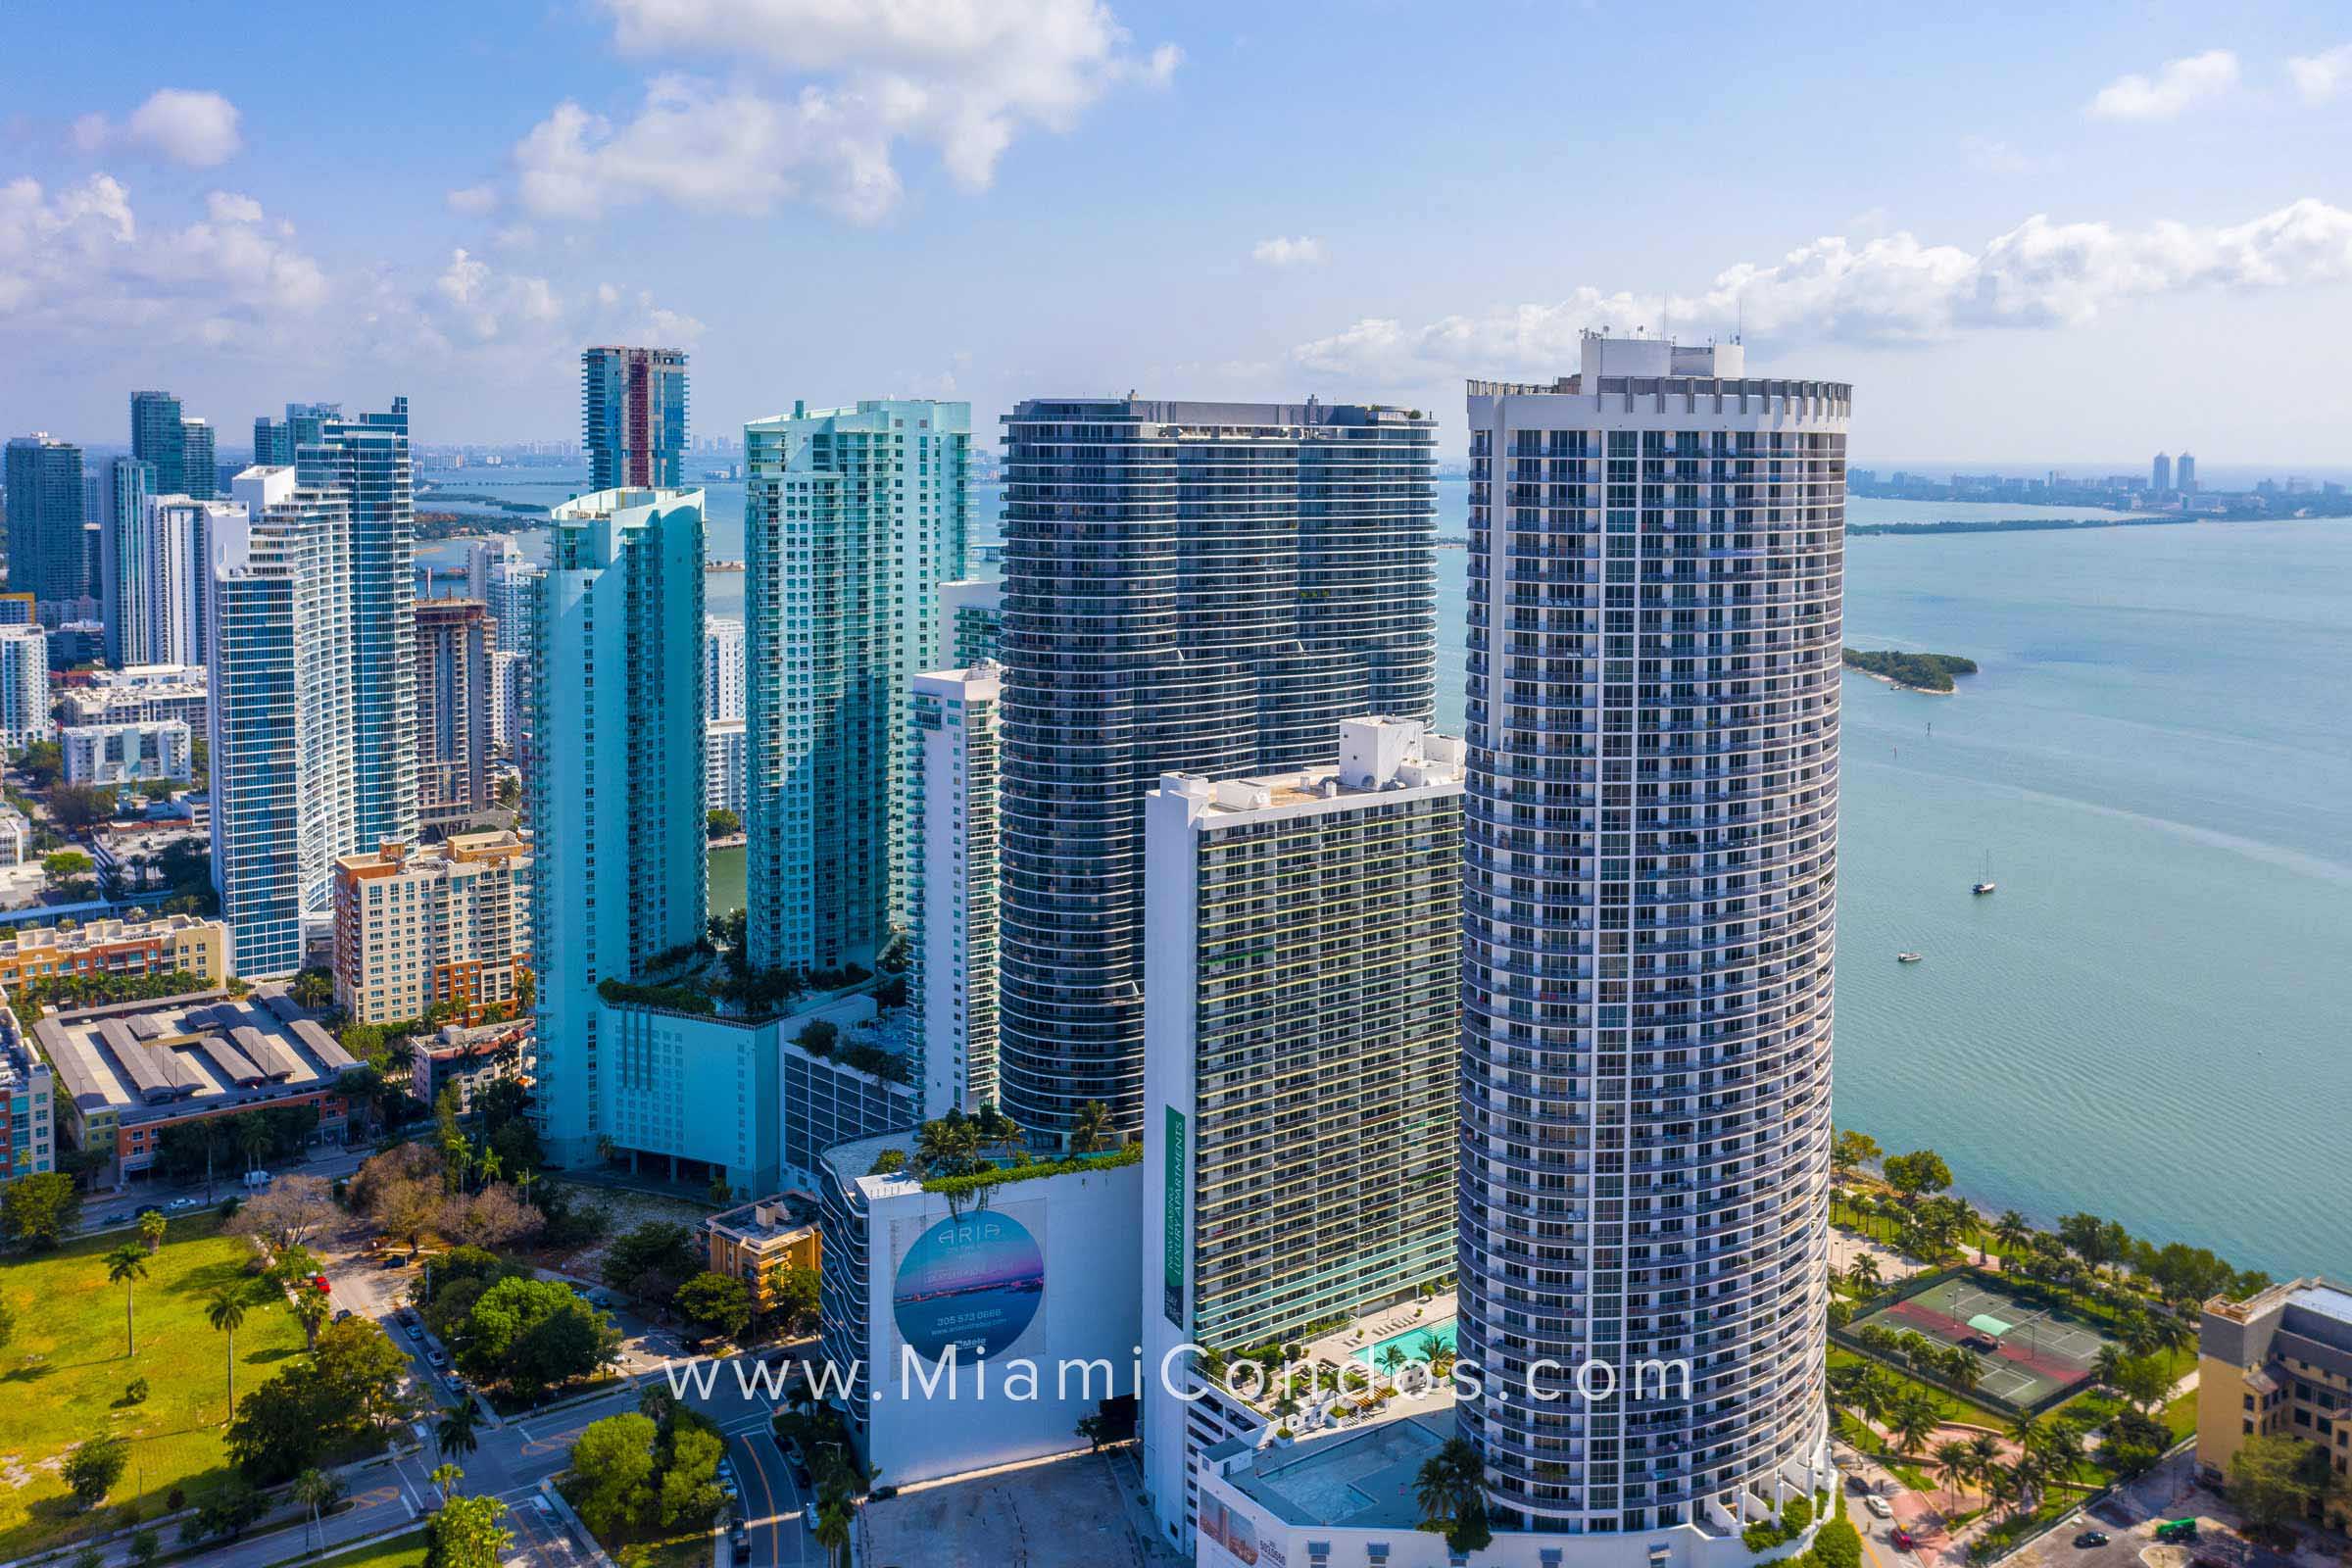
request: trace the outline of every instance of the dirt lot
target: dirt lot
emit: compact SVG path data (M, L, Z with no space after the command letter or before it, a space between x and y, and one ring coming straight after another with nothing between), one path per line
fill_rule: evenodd
M607 1241L650 1220L680 1224L698 1232L703 1220L714 1211L707 1204L651 1194L583 1183L565 1183L574 1203L603 1205L611 1210L612 1218ZM532 1249L527 1254L537 1266L592 1282L600 1279L605 1243L600 1242L583 1247L564 1249Z
M1073 1455L1065 1459L942 1484L868 1504L861 1517L865 1535L858 1559L873 1568L1164 1568L1184 1560L1137 1534L1142 1514L1118 1480L1120 1465L1132 1482L1135 1458L1130 1454Z

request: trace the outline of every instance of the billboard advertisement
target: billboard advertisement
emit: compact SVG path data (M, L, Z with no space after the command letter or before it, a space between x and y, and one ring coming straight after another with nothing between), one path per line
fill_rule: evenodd
M1043 1205L1017 1205L1030 1213L1031 1224L1007 1210L978 1208L923 1226L918 1222L901 1222L901 1230L919 1234L897 1236L899 1262L893 1281L892 1312L900 1337L922 1360L937 1362L953 1345L961 1361L1002 1354L1019 1340L1039 1314L1046 1283L1045 1249L1031 1225L1043 1229Z

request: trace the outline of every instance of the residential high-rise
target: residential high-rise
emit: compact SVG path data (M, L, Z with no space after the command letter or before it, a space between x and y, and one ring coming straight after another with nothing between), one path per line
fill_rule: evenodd
M912 676L939 664L938 585L962 576L968 522L969 407L962 403L867 399L851 408L812 411L797 403L792 415L746 424L748 940L754 967L822 970L871 963L903 909L899 804L906 799L906 700Z
M259 416L254 421L254 463L258 466L291 466L295 464L300 446L318 443L327 420L341 418L341 406L337 403L287 403L281 421Z
M1746 376L1741 347L1586 336L1580 373L1546 384L1470 383L1471 491L1457 1352L1482 1369L1486 1396L1456 1405L1459 1433L1478 1449L1498 1531L1735 1537L1755 1508L1828 1483L1824 1373L1844 466L1850 388L1843 383ZM1617 1398L1585 1398L1589 1360L1612 1368ZM1688 1363L1688 1385L1654 1365Z
M1140 1257L1146 1366L1180 1366L1179 1345L1230 1348L1313 1339L1316 1326L1417 1298L1420 1288L1453 1272L1460 993L1463 743L1410 722L1375 717L1341 722L1337 765L1226 780L1169 773L1146 803L1146 1161ZM1145 1399L1144 1468L1162 1525L1187 1545L1197 1508L1195 1461L1201 1449L1263 1425L1211 1392L1197 1399Z
M467 552L468 597L486 603L492 620L495 647L500 653L519 656L519 662L495 666L506 710L506 724L497 741L516 761L528 761L530 654L542 569L532 564L512 538L470 542Z
M937 1118L956 1108L969 1113L997 1102L997 706L1001 683L997 666L985 662L963 668L918 674L911 685L914 754L909 760L907 881L913 1007L922 1022L924 1117Z
M65 780L70 784L111 786L152 781L187 782L192 776L192 730L184 720L169 719L105 725L66 725L59 730Z
M88 592L83 535L85 502L82 450L77 445L38 432L7 442L5 467L8 582L12 589L32 595L37 603L72 602Z
M1140 1131L1143 1105L1142 802L1165 770L1224 777L1316 765L1334 754L1341 719L1372 713L1427 720L1435 693L1433 421L1399 409L1352 406L1183 403L1119 398L1025 401L1005 419L1006 543L1003 620L999 1066L1004 1107L1026 1128L1066 1131L1089 1101L1105 1102L1122 1131Z
M97 473L85 475L85 517L98 531L98 564L94 581L105 630L107 662L115 667L153 662L148 655L147 527L152 472L148 466L129 456L110 460ZM124 560L133 564L125 574Z
M745 676L745 628L742 620L728 617L707 616L705 625L704 648L705 710L710 722L745 717L744 680Z
M490 808L491 679L492 625L484 605L474 600L429 599L416 605L418 812L420 825L445 828L472 821Z
M600 1136L616 1132L612 1106L626 1063L607 1062L600 1052L598 984L631 978L648 957L705 935L707 861L703 808L702 630L705 517L703 492L625 489L581 496L554 510L532 652L534 762L525 775L536 856L532 892L532 938L540 960L536 994L538 1064L536 1111L551 1159L564 1165L592 1161Z
M2174 488L2173 462L2168 455L2160 452L2153 459L2151 468L2151 489L2160 495L2172 492Z
M512 831L457 834L440 843L416 848L395 845L337 858L334 876L334 975L336 1003L354 1022L382 1023L417 1018L436 1005L457 1007L464 1023L475 1022L483 1008L514 1003L530 961L529 891L531 844Z
M206 586L214 529L234 524L246 512L236 500L200 501L183 497L158 497L147 502L148 518L141 543L146 548L144 587L137 597L143 601L146 621L143 657L124 661L125 667L141 664L202 665L206 656ZM125 648L134 629L126 623Z
M494 748L510 758L518 755L524 724L523 709L526 698L527 652L499 647L490 655L491 706L491 732Z
M143 390L132 393L130 407L132 456L150 466L153 476L149 493L157 495L193 494L185 475L184 461L185 432L180 401L169 391Z
M51 738L53 733L47 634L39 626L0 625L0 751L13 758L34 743Z
M196 500L211 500L220 493L215 434L210 424L201 418L182 418L180 437L182 485L186 494Z
M705 805L708 810L730 810L740 819L745 808L747 721L738 717L708 719L705 728Z
M329 921L333 861L362 846L355 808L360 781L353 691L355 683L350 502L343 488L304 485L293 467L245 469L232 486L241 508L214 518L208 590L208 758L214 883L233 941L235 973L257 979L287 974L304 966L310 932L323 934Z
M390 412L321 420L318 443L298 449L297 475L303 488L340 490L348 512L352 685L357 848L415 841L417 835L416 724L414 514L407 398L395 397Z
M2193 454L2185 451L2180 455L2177 464L2177 486L2182 494L2195 494L2198 489L2196 474L2196 461Z
M688 420L687 354L680 350L602 345L582 353L584 444L589 461L591 488L600 491L621 488L675 488L683 482L681 456L686 443Z
M995 662L1000 654L1003 618L1003 582L991 579L965 579L940 585L941 625L940 632L947 668L967 668L984 661Z

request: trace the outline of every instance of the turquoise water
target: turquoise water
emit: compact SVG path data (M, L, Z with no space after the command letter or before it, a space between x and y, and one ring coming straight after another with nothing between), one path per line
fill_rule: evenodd
M1432 1361L1438 1353L1454 1351L1456 1340L1456 1321L1449 1318L1440 1323L1388 1337L1367 1348L1353 1351L1354 1357L1379 1370L1387 1366L1386 1353L1391 1347L1398 1348L1409 1358L1425 1362Z
M1984 666L1951 699L1897 692L1856 675L1845 681L1837 1101L1839 1123L1869 1130L1890 1149L1936 1148L1970 1197L2042 1220L2084 1207L2155 1238L2209 1246L2245 1267L2352 1276L2352 724L2341 688L2352 662L2352 523L2275 523L1851 540L1847 554L1847 642L1963 654ZM1466 551L1439 552L1440 723L1461 725ZM1853 500L1856 522L2020 514L2030 509ZM710 485L711 555L740 557L741 486ZM1466 485L1440 484L1440 534L1466 534ZM712 574L708 595L714 613L740 606L741 576ZM1983 900L1967 893L1988 855L2000 892Z

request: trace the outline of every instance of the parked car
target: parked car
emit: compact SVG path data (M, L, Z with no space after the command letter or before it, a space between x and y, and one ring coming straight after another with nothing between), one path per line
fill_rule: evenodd
M2078 1535L2074 1540L2073 1544L2076 1548L2090 1548L2104 1546L2110 1544L2110 1537L2104 1532L2096 1530L2086 1530Z
M437 1346L427 1346L425 1352L429 1364L436 1368L445 1368L448 1364L448 1359L444 1351Z
M182 1197L171 1200L167 1207L173 1211L185 1211L203 1206L202 1200L193 1197Z
M165 1209L160 1205L152 1202L139 1205L134 1211L136 1215L142 1217L150 1213L162 1213Z
M328 1294L332 1291L329 1279L321 1272L311 1277L311 1285L321 1294Z
M105 1216L100 1223L105 1226L115 1226L128 1223L133 1216L127 1211L120 1211Z
M728 1538L731 1549L737 1554L738 1558L748 1555L750 1548L748 1527L744 1521L738 1519L731 1527Z
M1883 1496L1874 1494L1865 1497L1865 1506L1871 1514L1881 1519L1891 1519L1893 1511L1890 1502Z
M1917 1544L1917 1539L1905 1528L1897 1524L1889 1533L1890 1544L1897 1549L1903 1551L1913 1550Z
M342 1322L354 1316L350 1309L337 1309L332 1315L332 1322Z

